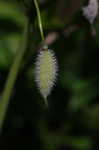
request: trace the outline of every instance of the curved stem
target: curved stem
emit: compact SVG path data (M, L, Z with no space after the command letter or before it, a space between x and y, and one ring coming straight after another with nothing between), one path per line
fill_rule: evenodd
M43 42L44 40L44 35L42 23L40 12L40 11L37 0L34 0L34 3L36 8L38 21L40 32L42 40Z
M12 92L14 85L15 82L18 74L18 72L20 68L24 54L26 50L26 46L28 38L28 34L30 25L29 21L27 21L27 24L26 24L23 36L23 42L21 41L22 44L20 45L22 45L20 49L18 51L15 57L14 63L13 63L10 71L8 77L7 81L5 85L4 91L2 95L2 99L0 101L0 128L1 130L4 122L4 121L6 113L8 107L9 101L11 97Z

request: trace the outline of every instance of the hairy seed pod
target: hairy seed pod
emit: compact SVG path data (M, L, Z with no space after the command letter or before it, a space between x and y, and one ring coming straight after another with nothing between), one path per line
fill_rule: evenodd
M89 0L89 2L88 6L86 6L82 8L83 12L83 14L90 23L90 24L94 24L93 23L98 14L98 0Z
M36 64L35 72L35 76L36 82L41 94L44 98L45 99L46 99L48 95L49 95L51 91L53 86L54 86L56 80L58 68L57 65L57 61L55 55L53 51L49 49L42 49L39 53L37 57Z

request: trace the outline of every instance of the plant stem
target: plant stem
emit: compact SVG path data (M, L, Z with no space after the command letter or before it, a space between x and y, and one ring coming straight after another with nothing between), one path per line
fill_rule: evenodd
M8 77L7 82L6 82L4 90L2 95L2 99L0 101L0 129L2 129L5 118L5 117L7 110L9 102L10 98L11 100L11 95L13 90L14 84L16 80L18 73L19 70L21 65L24 54L26 50L26 46L28 39L27 39L28 37L30 24L29 19L26 24L25 29L23 34L23 38L22 40L24 41L21 41L21 45L22 45L19 50L18 50L16 55L15 58L14 63L13 63L10 71Z
M39 6L37 0L34 0L34 3L36 8L38 21L40 32L42 40L43 42L44 40L44 35L42 23L40 12Z
M39 28L42 40L44 42L44 33L43 29L42 20L41 18L39 6L37 0L34 0L35 7L37 12L37 16ZM47 99L44 98L45 105L48 107ZM47 45L45 45L45 43L43 43L44 45L43 46L44 49L48 49Z

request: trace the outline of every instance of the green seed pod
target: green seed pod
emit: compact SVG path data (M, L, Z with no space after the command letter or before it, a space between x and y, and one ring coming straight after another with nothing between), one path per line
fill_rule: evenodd
M54 85L56 80L57 74L58 69L57 62L55 55L53 51L49 49L42 49L38 55L37 58L36 62L35 75L36 82L41 94L44 98L45 100L50 93L52 89L53 85Z

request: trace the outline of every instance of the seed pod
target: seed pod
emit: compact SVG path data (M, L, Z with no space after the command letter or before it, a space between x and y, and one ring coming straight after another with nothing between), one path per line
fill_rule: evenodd
M90 24L94 24L93 23L95 19L98 14L98 1L96 0L89 0L89 2L88 6L82 8L83 12L83 14L90 23Z
M45 99L46 99L48 95L49 95L51 91L53 86L54 86L56 80L58 68L57 65L57 61L55 55L53 51L47 48L48 49L42 49L38 55L37 58L36 62L35 75L36 82L41 94L44 98Z

